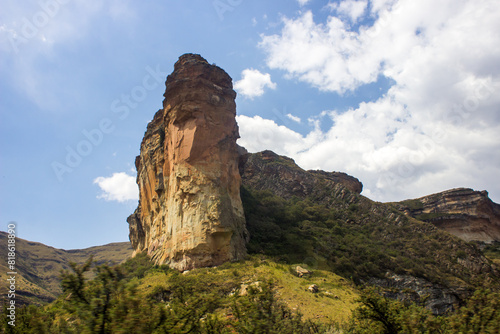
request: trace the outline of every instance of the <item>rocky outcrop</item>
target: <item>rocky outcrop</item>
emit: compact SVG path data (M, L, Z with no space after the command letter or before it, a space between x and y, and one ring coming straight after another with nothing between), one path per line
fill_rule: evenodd
M453 288L445 287L436 283L432 283L427 280L408 275L400 275L392 273L387 273L384 278L371 278L368 283L382 288L386 297L403 301L408 301L421 303L436 315L443 315L458 308L462 300L464 300L469 296L471 292L464 288Z
M338 172L312 171L312 170L306 171L296 165L293 159L284 156L280 156L273 152L267 150L262 152L250 154L243 154L240 158L240 171L244 185L256 190L270 190L276 195L286 199L296 196L302 198L314 194L317 190L331 189L333 190L335 185L339 185L343 188L359 194L362 190L362 183L357 179L344 173Z
M299 266L297 266L295 270L295 274L296 273L298 277L309 276L312 274L312 271L310 271L306 269Z
M232 88L232 79L223 69L209 63L199 55L187 54L180 57L174 67L173 73L167 78L163 104L163 109L159 110L149 124L141 144L140 155L136 158L137 178L140 194L138 209L128 219L130 230L130 239L136 253L145 251L157 264L166 264L181 271L193 268L218 265L224 262L243 258L246 254L245 242L247 237L243 209L240 197L241 180L238 168L239 155L236 141L239 136L235 116L235 100L236 94Z
M486 191L475 191L471 189L462 188L458 188L427 196L412 200L403 201L398 203L399 209L411 216L420 220L430 222L437 227L446 231L466 241L478 241L489 243L496 241L500 241L500 205L495 203L490 200Z

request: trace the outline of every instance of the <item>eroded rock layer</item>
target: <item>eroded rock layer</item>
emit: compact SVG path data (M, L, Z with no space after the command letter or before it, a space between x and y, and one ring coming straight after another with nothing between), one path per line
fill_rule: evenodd
M435 226L461 238L466 241L480 241L488 243L495 241L500 241L500 205L491 201L486 191L475 191L471 189L463 188L459 188L449 190L417 199L400 202L402 206L399 208L415 218L433 223Z
M146 251L156 263L169 265L179 270L218 265L224 262L243 258L246 254L245 244L247 236L245 221L240 195L241 178L238 169L238 152L236 141L239 136L235 117L236 109L235 100L236 94L232 88L232 79L223 69L209 63L199 55L187 54L180 57L174 67L173 73L167 78L163 104L163 109L159 110L149 124L141 145L140 155L136 158L137 178L140 194L138 209L128 218L130 230L130 239L136 253Z

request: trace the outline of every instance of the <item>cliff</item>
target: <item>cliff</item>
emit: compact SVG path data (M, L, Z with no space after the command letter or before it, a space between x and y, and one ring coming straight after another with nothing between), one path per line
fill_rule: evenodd
M426 221L466 241L478 241L489 243L496 241L500 241L500 205L491 201L486 191L475 191L471 189L461 188L449 190L439 193L426 196L416 199L399 202L399 209L411 216L420 220Z
M358 179L341 172L330 172L309 170L309 171L304 170L295 164L294 160L284 156L280 156L269 150L252 154L243 154L240 158L240 171L243 180L243 184L256 190L270 189L274 194L286 199L296 196L302 198L323 190L329 188L333 189L335 185L340 185L351 191L359 194L362 190L363 185Z
M157 264L167 264L179 270L218 265L227 261L238 260L246 255L245 243L247 235L240 193L241 180L238 169L239 156L236 141L239 136L235 117L236 109L235 100L236 94L232 88L232 79L223 69L209 63L199 55L187 54L180 57L174 67L174 71L167 78L163 104L163 109L159 110L149 124L141 144L140 155L136 158L137 178L140 194L138 209L128 218L130 230L130 240L136 253L145 251Z

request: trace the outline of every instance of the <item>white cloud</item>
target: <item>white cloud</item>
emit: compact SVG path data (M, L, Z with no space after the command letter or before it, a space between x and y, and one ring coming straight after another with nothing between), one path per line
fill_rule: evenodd
M364 54L363 45L358 35L347 30L346 23L335 17L331 16L325 25L314 23L312 11L308 11L296 20L284 19L284 27L280 35L263 36L260 45L268 55L267 63L270 68L285 70L292 77L296 77L324 91L336 91L342 93L348 90L352 90L361 85L376 81L380 68L381 60L377 57L369 59Z
M258 70L254 69L246 69L242 71L242 79L234 83L234 87L236 91L240 94L251 99L260 96L264 94L264 88L276 89L276 84L271 81L271 77L269 73L262 73Z
M368 0L345 0L339 2L331 3L327 6L331 9L342 15L344 15L350 18L352 22L356 22L360 17L362 17L366 10L368 5Z
M310 0L297 0L297 1L301 7L302 6L303 6L310 2Z
M320 132L318 125L309 135L291 134L263 120L252 119L261 123L262 128L241 126L242 142L249 141L247 134L259 139L260 131L276 131L278 152L292 156L302 167L344 171L361 179L365 185L365 193L378 200L395 200L419 196L453 187L463 186L488 190L494 199L500 200L500 185L492 182L500 172L500 113L500 63L494 59L500 59L500 35L494 32L500 31L500 8L494 0L420 1L372 1L368 14L376 19L372 26L363 26L357 31L351 30L348 22L351 18L330 16L323 24L314 22L312 12L308 11L293 19L284 18L281 34L262 37L260 45L268 55L267 64L271 68L284 70L288 76L308 83L321 90L342 93L376 81L379 76L385 76L395 83L386 94L374 102L364 103L347 111L331 110L323 114L331 118L334 124L328 131ZM258 140L252 143L254 150L264 149L263 142Z
M114 173L111 177L99 177L94 180L93 183L98 185L102 189L102 194L97 197L104 199L108 201L113 201L124 202L130 200L138 200L139 196L139 193L135 177L123 172L118 173Z
M301 118L297 116L293 115L289 113L285 116L287 117L293 121L300 124L301 122Z
M240 138L238 143L251 152L257 152L267 149L283 155L287 155L291 157L295 156L299 153L307 150L324 139L324 135L318 127L315 127L306 137L282 125L279 125L272 120L264 119L259 116L250 117L243 115L239 115L235 117L239 126Z

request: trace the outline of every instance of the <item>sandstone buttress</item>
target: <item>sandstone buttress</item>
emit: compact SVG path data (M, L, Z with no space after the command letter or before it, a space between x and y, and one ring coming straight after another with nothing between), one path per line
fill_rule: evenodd
M239 135L235 119L236 109L235 100L236 94L232 88L232 79L223 69L209 63L199 55L185 53L175 64L173 73L167 77L163 108L157 112L149 124L141 145L140 154L136 159L137 178L140 194L138 209L128 218L130 230L130 239L136 253L146 251L156 263L168 265L179 270L218 265L226 261L239 260L246 255L245 245L247 237L244 214L240 194L241 179L238 168L238 152L236 141Z

